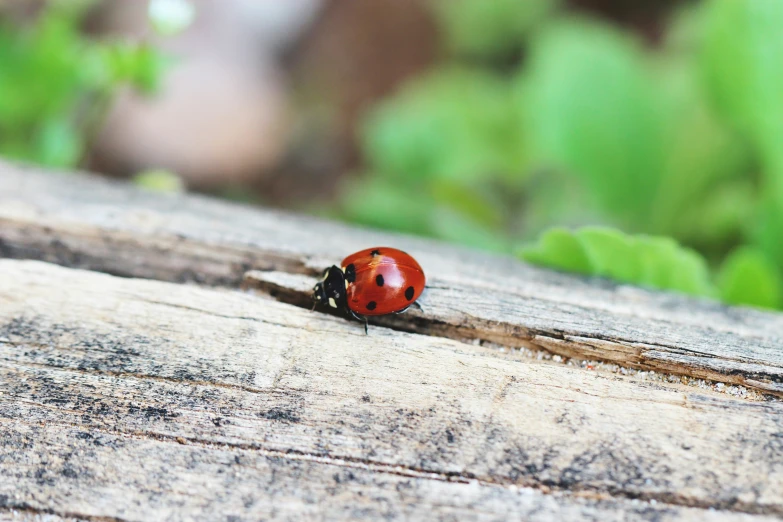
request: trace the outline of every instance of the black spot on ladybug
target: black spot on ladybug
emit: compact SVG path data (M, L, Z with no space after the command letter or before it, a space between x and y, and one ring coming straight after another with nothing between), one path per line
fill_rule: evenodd
M345 269L345 279L350 283L354 283L356 278L356 272L355 267L353 263L350 263Z
M380 274L376 276L376 284L380 287L382 287L384 284L384 280L383 275Z
M380 251L376 249L376 250L371 251L370 255L374 257L377 256L381 255Z
M373 310L376 308L377 304L375 301L370 301L366 306L367 309L369 310Z
M405 291L405 295L406 299L410 301L413 298L414 294L414 288L413 286L409 286Z

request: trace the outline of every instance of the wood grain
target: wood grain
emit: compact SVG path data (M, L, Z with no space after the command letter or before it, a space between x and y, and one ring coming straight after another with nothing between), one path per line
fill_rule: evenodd
M770 393L783 394L783 314L722 306L714 302L567 275L531 267L510 258L493 256L424 240L341 225L295 215L241 207L195 196L150 194L123 185L78 175L59 176L7 164L0 166L0 256L37 259L119 275L237 287L250 269L260 270L244 282L300 305L312 280L298 276L312 276L350 252L373 245L393 245L414 254L427 272L429 285L421 301L426 311L378 320L382 324L397 329L456 339L487 341L511 347L536 346L564 356L611 361L628 367L650 369L741 385Z
M368 336L357 323L241 292L110 276L27 261L0 260L0 489L0 505L7 510L98 520L202 519L326 519L505 520L512 516L536 520L758 520L783 516L783 403L776 400L754 402L673 383L650 383L642 379L524 358L512 353L453 340L374 327Z

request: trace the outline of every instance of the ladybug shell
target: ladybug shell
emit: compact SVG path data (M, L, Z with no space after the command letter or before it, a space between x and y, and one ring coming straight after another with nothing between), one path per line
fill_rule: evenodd
M370 316L385 315L403 310L416 301L425 288L425 276L421 267L415 259L405 252L387 247L376 247L360 251L345 258L342 262L342 268L345 273L347 305L349 309L359 314Z

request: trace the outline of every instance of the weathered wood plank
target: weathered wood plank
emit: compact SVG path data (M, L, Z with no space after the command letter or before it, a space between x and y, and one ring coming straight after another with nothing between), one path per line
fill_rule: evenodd
M20 520L51 520L32 517L34 513L55 513L64 517L98 521L203 520L415 520L480 521L529 520L533 521L570 520L618 521L627 520L753 521L774 520L773 516L754 516L624 500L560 497L525 488L502 488L477 482L459 483L367 465L285 454L120 435L89 430L0 422L0 455L16 469L14 478L0 475L0 487L13 486L25 494L5 501L8 506L24 509L28 517Z
M422 300L426 312L379 320L394 328L455 338L485 340L513 347L535 345L565 356L613 361L624 366L653 369L733 383L783 395L783 314L727 307L711 302L576 277L530 267L512 259L487 255L413 238L343 226L304 217L235 206L200 197L152 195L122 185L84 176L58 176L0 163L0 256L38 259L120 275L237 286L249 268L281 273L255 274L256 285L297 302L302 299L301 280L286 276L315 274L351 251L377 244L392 244L414 253L429 275L429 287Z
M566 365L535 361L481 346L375 327L367 337L356 323L238 292L119 278L32 262L0 260L0 423L9 435L0 458L0 498L17 483L24 498L6 502L6 507L51 508L64 517L70 513L144 520L156 508L162 514L183 506L196 511L296 519L322 504L326 518L357 517L363 508L371 516L426 518L430 509L439 518L503 519L513 512L550 521L572 516L589 519L734 517L743 513L783 515L783 403L776 400L753 402L676 384L650 383L638 377L586 371ZM270 495L304 499L280 508ZM123 444L119 450L93 442L95 436ZM67 461L86 469L68 477ZM358 479L337 483L349 467ZM96 495L106 497L105 503L89 508ZM233 454L249 461L234 468ZM53 465L34 464L37 455ZM131 490L129 499L114 498ZM633 499L646 501L636 509Z

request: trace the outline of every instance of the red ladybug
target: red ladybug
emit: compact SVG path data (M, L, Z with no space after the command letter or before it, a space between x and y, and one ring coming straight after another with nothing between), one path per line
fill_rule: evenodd
M389 247L374 247L354 253L343 260L340 268L333 266L325 271L323 280L315 285L313 292L313 298L316 303L342 309L354 317L364 322L367 331L367 316L375 316L403 312L411 305L419 306L416 301L424 289L426 280L423 270L415 259L405 252Z

